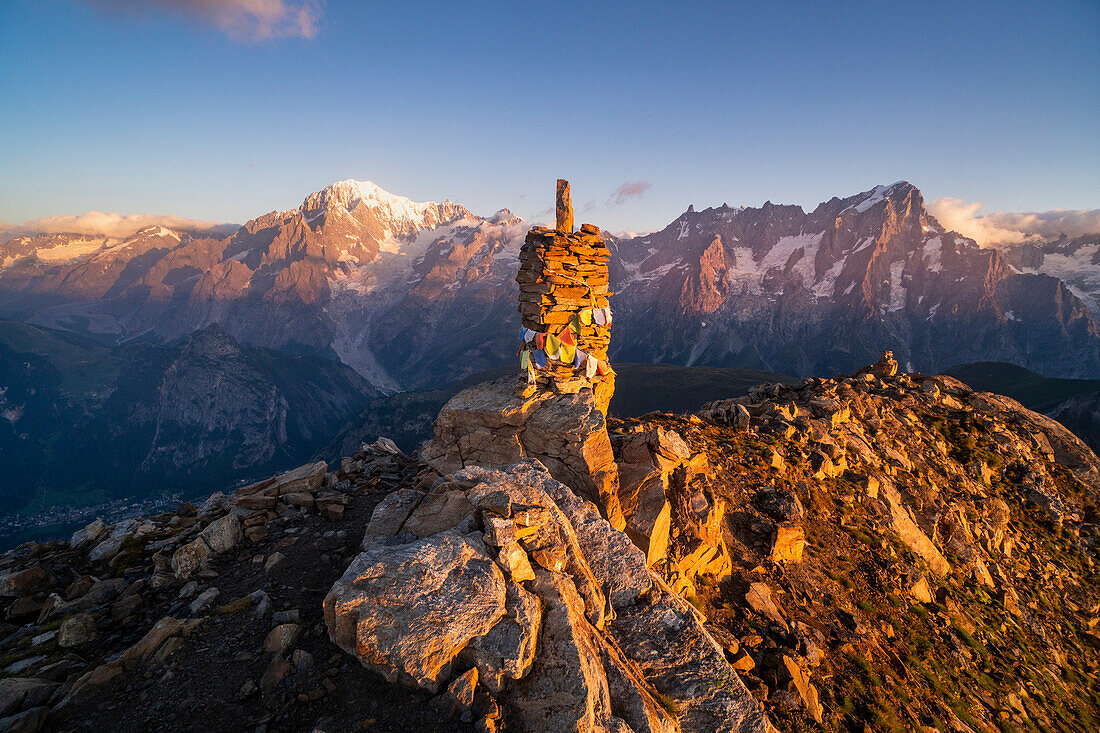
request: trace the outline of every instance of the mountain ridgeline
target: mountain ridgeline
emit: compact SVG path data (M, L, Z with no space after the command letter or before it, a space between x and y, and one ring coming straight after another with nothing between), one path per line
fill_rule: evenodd
M995 360L1014 363L1053 377L1100 377L1100 329L1090 308L1100 287L1089 274L1090 240L1053 248L1047 256L986 248L941 226L926 209L919 189L901 182L821 204L809 214L797 206L691 208L659 232L628 239L608 238L616 319L612 361L750 368L801 376L847 372L890 348L906 367L929 374L960 363ZM339 358L383 391L438 388L511 361L519 320L515 308L517 255L528 225L505 209L486 219L455 203L416 203L364 182L345 181L308 196L298 209L265 214L222 240L152 227L124 240L94 240L72 236L16 238L0 246L0 315L122 342L138 337L168 344L218 322L241 344Z

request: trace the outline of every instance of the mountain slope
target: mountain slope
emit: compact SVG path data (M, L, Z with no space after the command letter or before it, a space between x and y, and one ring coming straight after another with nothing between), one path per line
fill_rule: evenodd
M533 464L494 471L476 468L448 477L381 444L346 457L336 472L319 463L147 519L90 524L67 540L29 544L0 555L0 645L5 681L0 728L143 731L168 725L206 730L470 730L514 730L547 709L595 715L580 702L601 698L636 731L762 730L760 716L744 726L705 725L714 698L748 695L778 730L993 732L1095 730L1100 719L1100 587L1098 583L1100 459L1060 426L1005 397L972 391L950 377L895 374L896 364L885 361L849 376L762 387L689 416L652 415L608 422L623 495L635 501L631 515L659 505L663 519L648 528L669 538L652 562L635 546L644 536L618 533L587 504L560 490L555 513L531 502ZM504 572L526 598L548 578L574 584L567 624L554 604L530 598L523 613L505 610ZM527 571L487 541L518 526L528 534L509 544L537 559ZM432 679L376 674L422 658L447 660ZM358 614L363 625L335 625L333 596L355 582L366 592L335 613ZM447 635L473 619L505 624L496 634ZM550 677L558 694L522 696L528 683ZM461 538L472 544L464 556L438 551ZM348 635L379 654L346 653ZM495 490L460 500L483 483L491 478ZM549 517L569 520L544 534ZM470 611L439 615L441 605ZM526 489L522 504L508 492ZM396 593L417 602L392 603Z
M944 372L977 389L1002 394L1018 400L1030 409L1050 416L1072 431L1094 450L1100 450L1100 380L1078 380L1049 378L1012 364L985 362L958 366Z
M0 320L0 415L0 511L33 511L60 504L84 505L128 496L147 496L167 491L199 492L257 472L270 471L308 457L376 394L350 367L314 357L294 357L270 350L240 347L220 326L207 327L174 348L138 343L110 348L71 334Z

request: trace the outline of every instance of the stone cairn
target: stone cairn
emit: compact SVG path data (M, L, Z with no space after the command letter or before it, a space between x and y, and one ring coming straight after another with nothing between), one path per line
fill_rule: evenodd
M529 382L537 388L563 394L574 394L585 388L592 389L598 406L605 415L614 387L614 373L607 361L611 319L608 265L609 252L597 227L585 223L575 234L569 182L559 179L557 183L556 228L535 227L529 231L520 254L520 267L516 279L519 285L519 311L522 317L521 362Z

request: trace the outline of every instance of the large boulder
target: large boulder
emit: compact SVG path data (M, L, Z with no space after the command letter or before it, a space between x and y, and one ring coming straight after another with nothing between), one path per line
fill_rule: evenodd
M625 526L619 504L619 480L605 419L591 390L583 389L575 394L562 395L525 389L517 377L511 376L480 384L460 392L443 407L434 424L434 438L421 448L421 457L442 473L451 473L468 466L505 467L529 457L536 459L548 469L553 477L570 486L599 507L602 514L619 530Z
M597 507L554 478L540 462L528 459L505 469L467 467L429 492L397 491L378 505L364 536L363 550L329 592L323 608L330 638L367 667L408 685L476 701L483 694L522 730L635 731L738 731L761 733L772 730L759 704L746 690L692 608L668 588L646 565L645 554L602 516ZM665 710L676 708L678 720Z
M396 679L435 692L449 679L455 658L473 639L486 635L506 614L506 589L504 576L479 538L448 531L403 545L374 544L357 557L330 591L324 602L324 617L334 643L389 679Z

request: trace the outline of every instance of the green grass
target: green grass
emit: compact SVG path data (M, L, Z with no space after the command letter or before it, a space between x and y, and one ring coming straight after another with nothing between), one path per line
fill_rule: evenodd
M656 701L664 711L674 718L678 717L679 713L675 702L667 696L659 692L655 692L654 696Z

